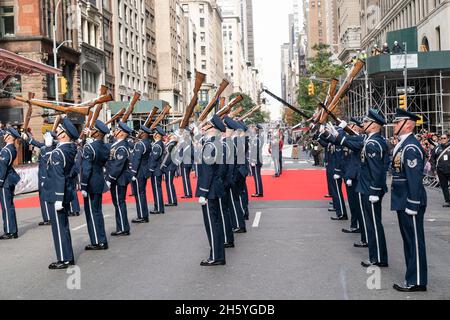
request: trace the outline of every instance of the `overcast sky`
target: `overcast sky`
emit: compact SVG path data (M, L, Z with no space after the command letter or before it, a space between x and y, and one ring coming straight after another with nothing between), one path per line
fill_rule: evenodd
M270 0L253 0L254 12L255 53L257 61L261 62L262 72L262 82L269 90L278 95L281 95L281 59L280 48L282 43L288 42L289 37L288 22L288 15L292 10L292 5L290 0L280 0L276 1ZM275 100L271 100L271 108L279 107L279 103Z

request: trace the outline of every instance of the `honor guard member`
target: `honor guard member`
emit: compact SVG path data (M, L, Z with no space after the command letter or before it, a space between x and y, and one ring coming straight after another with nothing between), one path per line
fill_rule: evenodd
M200 266L226 265L225 256L224 237L223 224L221 220L220 207L220 199L224 194L223 182L220 176L221 149L221 142L217 141L219 138L218 132L225 132L225 126L220 118L215 114L210 121L212 127L206 131L205 141L202 150L202 160L199 165L198 180L196 195L199 199L199 202L202 206L205 227L209 242L211 248L209 258L201 262Z
M149 169L152 188L154 201L154 210L149 213L151 214L164 214L164 202L162 190L162 178L163 172L161 169L163 159L164 149L164 144L162 139L166 134L161 127L157 126L153 135L154 139L154 143L152 144L151 153L149 160Z
M392 170L392 183L391 210L396 211L398 218L400 230L404 245L404 250L406 265L405 283L401 284L394 284L394 289L404 292L427 291L427 266L424 227L424 217L427 205L427 195L422 181L423 172L426 160L424 151L420 143L413 134L417 122L420 118L416 115L408 111L401 109L397 109L394 121L396 134L399 138L399 142L396 146L393 153Z
M17 156L17 151L15 145L16 139L20 139L20 135L17 130L12 127L9 127L4 130L3 137L6 144L0 151L0 198L2 209L2 213L4 234L0 236L0 240L17 239L18 237L18 229L14 201L14 195L15 187L20 180L19 176L12 166Z
M55 132L47 131L44 135L44 143L38 141L34 139L32 135L30 136L26 133L22 133L22 139L34 147L39 148L38 167L38 190L41 210L42 220L38 225L41 226L51 225L49 212L48 205L44 200L43 192L44 194L45 190L43 189L45 180L47 175L46 171L47 167L47 163L51 153L56 146L54 139L56 136Z
M240 200L244 210L244 218L245 220L249 220L249 210L248 206L249 202L248 189L247 182L247 178L251 172L249 158L249 138L247 135L248 128L243 121L238 122L241 126L240 138L244 146L244 154L245 158L244 158L246 170L245 169L246 173L244 181L244 187Z
M192 190L190 178L191 176L191 171L193 166L194 160L194 153L193 136L190 131L188 134L184 134L183 148L180 147L180 152L179 156L182 161L180 165L181 173L183 184L184 195L180 198L187 199L192 198Z
M101 120L96 120L93 128L90 134L94 141L86 144L83 150L83 154L81 180L81 190L84 201L84 205L87 224L91 244L86 246L84 250L107 250L108 246L102 209L102 199L103 193L107 191L104 174L104 169L109 157L109 150L104 141L105 135L109 133L109 129Z
M75 264L68 217L69 207L73 197L74 193L72 189L71 176L72 169L77 151L75 142L78 138L79 134L76 128L68 118L64 118L56 131L56 136L58 143L56 147L52 152L49 158L47 166L47 177L44 182L45 197L44 201L47 201L50 214L50 220L52 224L52 233L57 257L57 261L49 265L49 269L65 269Z
M126 197L127 187L130 182L129 161L130 152L127 140L128 136L132 133L132 129L123 122L119 121L114 132L115 141L111 144L109 159L106 165L106 184L110 190L115 211L116 223L116 231L112 232L110 236L130 236L130 229L127 212Z
M431 157L431 163L433 169L437 174L439 181L443 194L445 202L442 207L450 207L449 180L450 182L450 148L449 135L445 133L440 136L439 145L433 149Z
M228 139L227 143L230 147L230 156L232 159L233 166L229 168L232 182L231 187L229 191L230 195L229 200L229 206L231 217L233 232L238 233L246 233L245 213L241 198L245 182L245 176L242 175L247 173L246 172L244 156L243 145L238 150L239 136L238 130L242 130L241 125L237 122L228 117L224 117L224 122L228 129L227 133Z
M253 136L251 140L251 144L249 156L250 156L249 160L250 160L252 175L254 179L256 193L251 195L251 196L255 198L262 197L264 196L263 188L263 184L262 180L261 171L263 165L262 156L262 148L263 144L261 140L262 136L260 135L260 131L262 128L258 123L254 128Z
M177 142L177 137L173 134L171 134L167 143L165 147L165 154L161 165L161 169L164 174L164 178L165 178L168 201L169 202L164 205L169 207L173 206L177 206L177 197L175 188L174 183L174 178L176 174L177 169L177 165L172 158L172 152L176 152Z
M364 119L364 130L368 135L361 152L361 163L360 176L356 191L361 193L362 198L363 212L367 227L367 236L369 252L369 261L360 262L363 267L368 267L374 265L381 267L388 267L388 257L384 229L382 223L382 201L384 196L387 191L386 179L389 157L387 143L380 133L382 126L386 125L384 117L375 110L371 109L368 114Z
M137 215L137 219L132 220L132 223L149 223L149 215L146 191L147 180L149 177L149 172L148 167L151 150L152 148L149 136L151 134L151 130L142 124L138 136L139 141L135 143L131 159L130 166L133 194L136 200Z
M355 124L356 126L350 127L355 131L361 134L354 136L349 136L341 129L338 130L336 139L338 143L352 151L352 155L349 161L349 165L346 171L346 183L348 189L349 205L352 211L352 218L354 214L353 208L355 210L358 220L359 229L361 236L361 242L354 243L354 247L361 248L368 248L367 239L367 226L363 210L362 195L356 189L359 183L361 166L361 152L364 146L365 140L367 137L364 130L364 125L353 117L350 122ZM353 206L355 205L352 192L354 192L356 197L356 202L357 208ZM353 231L351 229L343 229L343 232ZM345 123L342 123L341 128L345 127Z
M325 157L326 175L329 194L333 201L329 203L333 206L328 209L329 212L335 212L338 217L340 215L337 210L339 210L339 200L336 187L337 185L334 178L335 174L335 165L336 160L335 153L335 145L329 141L330 134L327 133L324 126L321 126L319 130L318 141L321 146L325 149Z
M83 154L83 149L82 145L78 142L77 149L77 154L75 159L75 163L72 169L71 178L72 176L71 182L73 185L73 199L70 204L69 209L69 216L73 217L74 216L79 216L81 211L77 193L77 190L81 190L81 176L80 178L82 162Z

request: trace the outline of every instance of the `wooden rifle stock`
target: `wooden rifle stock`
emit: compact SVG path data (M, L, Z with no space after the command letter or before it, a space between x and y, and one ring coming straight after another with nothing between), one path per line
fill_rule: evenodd
M136 92L135 92L133 97L126 111L126 112L122 118L121 122L127 122L132 113L134 112L135 106L138 101L140 97L140 93Z
M159 107L154 107L150 113L144 124L144 126L148 128L152 123L152 121L154 117L157 113L159 109L157 108Z
M198 101L198 93L205 79L206 75L203 73L197 71L196 73L196 77L195 84L193 92L193 96L190 103L189 104L186 108L185 113L182 119L180 126L181 129L185 129L189 124L189 120L191 117L194 111L194 109Z
M52 131L56 133L56 131L60 123L61 123L62 117L63 116L60 115L56 116L53 126Z
M154 130L159 124L166 116L170 111L171 110L171 106L170 105L166 105L156 120L155 120L150 128L152 130Z
M238 116L238 115L242 113L243 109L244 110L242 106L238 106L237 108L230 112L229 117L233 119L234 118Z
M27 99L20 96L13 96L14 99L18 101L31 104L42 108L51 109L56 111L60 111L66 113L75 113L84 115L87 116L91 107L87 106L80 106L82 107L72 106L66 107L57 105L47 102L32 100Z
M107 125L111 124L116 121L121 119L125 113L127 109L123 108L119 110L115 115L111 117L112 118L105 123Z
M246 114L238 119L239 121L243 121L248 118L252 116L254 113L258 112L261 108L261 106L256 106Z
M207 117L217 102L217 101L220 97L220 96L229 84L229 82L225 79L223 79L213 98L205 108L199 117L199 122L203 122Z
M321 104L321 106L324 110L325 113L332 117L332 119L336 121L336 123L340 124L342 121L332 112L323 104ZM350 135L359 135L354 131L347 125L343 130Z
M32 105L30 102L26 103L28 104L27 112L25 118L23 128L23 132L27 132L28 131L29 123L31 118L32 112ZM29 102L31 100L35 97L35 93L29 92L28 94L28 98Z
M228 105L224 107L215 114L220 117L225 117L226 113L227 115L235 105L243 100L243 99L242 95L238 95L227 104ZM205 126L206 124L207 126L207 122L208 121L204 120L203 121L199 126L200 128Z

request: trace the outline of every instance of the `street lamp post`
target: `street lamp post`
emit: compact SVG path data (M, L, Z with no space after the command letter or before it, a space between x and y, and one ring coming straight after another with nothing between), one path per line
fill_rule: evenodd
M404 47L405 64L404 67L404 90L405 90L404 94L406 98L406 107L408 110L407 95L407 74L408 70L407 57L407 42L405 42L403 43Z

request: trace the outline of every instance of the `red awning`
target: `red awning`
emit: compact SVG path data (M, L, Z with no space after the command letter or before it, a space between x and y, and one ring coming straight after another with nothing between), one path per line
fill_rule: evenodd
M0 49L0 78L1 80L8 76L22 75L45 74L62 74L61 70L52 67L36 61L32 60L9 51L8 50Z

